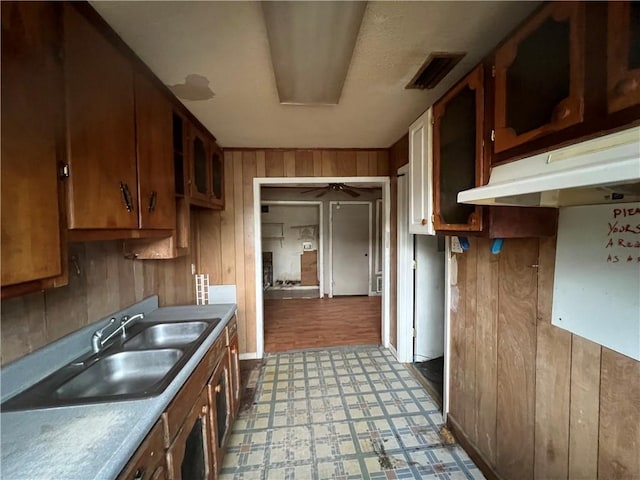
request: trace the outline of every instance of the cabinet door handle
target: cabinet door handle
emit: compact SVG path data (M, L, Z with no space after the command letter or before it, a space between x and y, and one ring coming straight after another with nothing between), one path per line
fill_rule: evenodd
M133 210L133 204L131 194L128 186L126 183L120 182L120 190L122 195L123 201L128 212L132 212Z
M155 471L152 475L151 480L158 480L163 477L161 476L163 475L165 470L164 466L160 465Z
M139 467L135 472L132 480L141 480L143 479L145 474L145 470L143 467Z
M237 349L234 347L231 349L231 353L235 355L237 353Z
M204 405L201 410L202 415L206 415L208 411L208 406L206 405Z
M157 199L157 193L156 191L152 191L150 195L148 208L148 212L151 213L155 210Z
M618 96L623 96L628 95L637 89L639 85L637 78L628 78L618 82L615 88L615 94Z
M214 390L216 393L220 393L222 391L222 387L221 384L217 384L214 388Z

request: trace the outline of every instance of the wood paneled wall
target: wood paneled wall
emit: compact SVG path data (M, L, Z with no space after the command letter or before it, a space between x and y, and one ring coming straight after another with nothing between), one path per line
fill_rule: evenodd
M551 309L555 253L555 239L506 240L501 254L490 254L490 239L470 239L471 247L466 253L455 255L456 273L452 281L450 415L467 439L501 478L518 480L535 479L553 480L640 479L640 363L629 358L551 325Z
M193 278L190 273L191 256L173 260L149 261L135 261L124 258L121 241L72 244L69 248L69 282L67 286L1 301L1 351L0 362L4 364L21 357L82 327L151 295L158 294L162 305L194 303L194 292Z
M225 209L221 211L202 211L197 214L198 241L196 246L199 272L210 274L210 284L237 284L239 348L242 353L252 353L256 351L256 320L254 231L253 224L253 179L257 177L324 177L357 176L387 176L389 171L388 150L285 150L227 149L224 155L225 181Z

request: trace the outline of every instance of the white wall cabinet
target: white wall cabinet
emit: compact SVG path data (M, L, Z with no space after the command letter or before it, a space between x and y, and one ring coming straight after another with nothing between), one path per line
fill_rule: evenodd
M432 137L432 110L428 109L410 126L409 133L409 216L409 232L413 234L435 235L435 230L432 219L433 209L433 200Z

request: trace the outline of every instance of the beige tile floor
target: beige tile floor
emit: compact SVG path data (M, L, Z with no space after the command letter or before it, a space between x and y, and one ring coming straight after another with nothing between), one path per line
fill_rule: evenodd
M415 479L483 479L482 474L458 445L445 446L438 432L444 421L436 405L404 365L398 363L390 352L376 346L363 346L272 354L268 356L256 389L255 404L242 412L235 424L223 466L221 480L259 479L298 480Z

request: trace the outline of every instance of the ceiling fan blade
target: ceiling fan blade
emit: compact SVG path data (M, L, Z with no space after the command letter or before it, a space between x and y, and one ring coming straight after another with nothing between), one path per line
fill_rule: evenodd
M320 190L328 188L326 187L315 187L301 192L300 193L304 194L314 192Z
M349 188L342 188L341 191L342 191L353 197L359 197L360 195L361 194Z
M321 192L314 197L317 198L318 198L323 196L327 194L329 190L325 189L323 189L325 190Z

